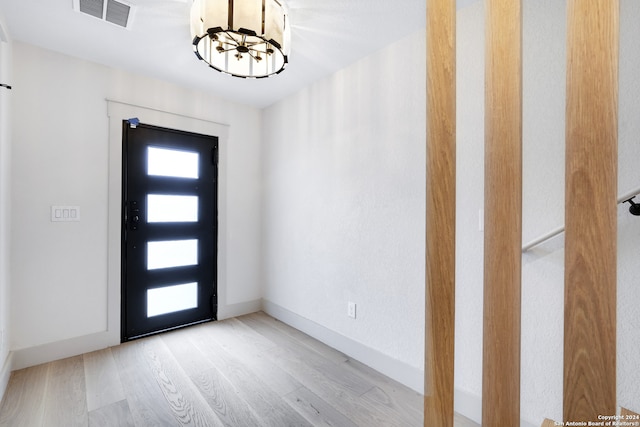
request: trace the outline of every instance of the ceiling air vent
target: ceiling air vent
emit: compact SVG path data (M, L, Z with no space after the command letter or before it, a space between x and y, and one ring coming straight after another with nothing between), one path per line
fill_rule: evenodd
M74 10L82 12L106 21L126 28L130 25L131 9L130 5L114 0L73 0Z

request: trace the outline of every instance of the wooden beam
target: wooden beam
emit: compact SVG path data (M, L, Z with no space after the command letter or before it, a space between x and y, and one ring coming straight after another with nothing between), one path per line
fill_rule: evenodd
M424 425L432 427L453 427L454 413L454 345L455 303L455 208L456 194L455 181L456 177L455 138L456 117L455 66L455 0L427 0L427 97L426 238L425 373Z
M564 375L564 397L563 414L565 421L597 421L598 415L616 414L616 305L617 199L618 70L619 0L567 0L567 102L566 106L565 261Z
M487 427L520 425L520 362L522 207L522 31L521 0L485 0L486 55L485 60L485 228L484 255L483 401L482 425Z

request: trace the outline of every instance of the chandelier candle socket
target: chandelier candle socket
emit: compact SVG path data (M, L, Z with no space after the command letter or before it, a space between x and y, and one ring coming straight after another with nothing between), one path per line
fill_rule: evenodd
M194 0L191 10L191 34L193 38L193 46L195 55L214 69L237 77L248 78L264 78L283 71L288 61L289 29L288 17L282 3L276 0Z

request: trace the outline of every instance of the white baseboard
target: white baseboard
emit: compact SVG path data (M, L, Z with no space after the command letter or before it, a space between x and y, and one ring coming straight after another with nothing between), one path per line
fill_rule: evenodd
M412 389L422 394L424 393L424 370L412 367L387 355L303 317L267 300L256 300L218 307L218 319L221 320L252 313L262 310L271 316L303 332ZM119 338L108 332L101 332L10 352L0 374L0 401L4 394L12 371L25 368L114 346L119 344ZM456 388L454 397L455 411L481 425L482 411L481 396ZM533 423L523 420L520 427L537 427Z
M424 395L424 371L410 366L389 356L340 334L288 310L272 302L263 299L262 304L263 311L275 318L301 331L355 359L367 365L381 373ZM482 415L482 401L481 396L456 388L454 393L455 411L481 425ZM522 419L520 427L536 427L535 425Z
M454 408L456 412L464 416L481 425L482 423L482 400L480 396L458 388L456 388L454 394ZM520 427L538 427L540 423L536 425L528 421L521 419Z
M37 346L21 349L13 351L13 370L21 369L61 359L99 350L116 345L120 343L119 338L113 334L108 332L101 332L73 338Z
M385 375L420 393L424 391L424 374L422 370L410 366L363 344L349 338L301 316L267 300L263 300L262 308L269 315L311 336L345 354L367 365Z
M257 312L262 310L262 300L254 300L230 305L218 306L217 319L222 320L230 318L237 317L248 314Z
M482 402L481 397L467 391L456 388L454 391L454 410L458 413L481 425L482 413Z
M4 396L10 377L11 373L13 369L13 352L9 352L9 353L3 364L2 369L0 372L0 403Z
M119 333L102 332L87 335L13 351L13 361L12 370L21 369L70 357L102 349L120 344L120 340ZM262 303L261 300L257 300L237 304L222 306L218 307L218 317L220 320L260 311Z

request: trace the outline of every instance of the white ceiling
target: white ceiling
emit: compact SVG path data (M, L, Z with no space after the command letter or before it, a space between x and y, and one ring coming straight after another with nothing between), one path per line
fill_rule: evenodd
M0 16L4 17L7 35L12 39L117 68L165 80L184 86L199 89L233 101L258 107L265 107L319 79L425 26L426 16L426 0L285 0L289 13L292 31L289 64L284 72L271 78L254 80L237 78L214 71L198 60L193 53L189 28L189 10L193 0L122 0L133 7L130 29L126 29L73 10L73 0L0 0ZM459 9L476 0L457 0Z

